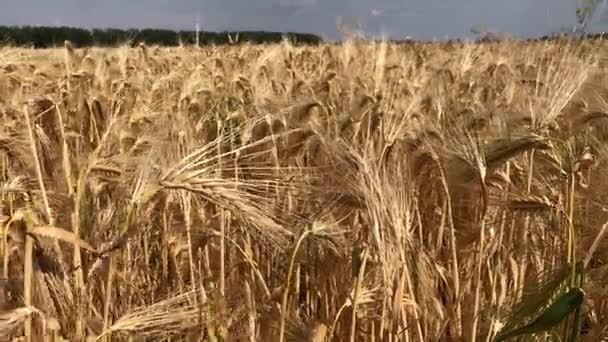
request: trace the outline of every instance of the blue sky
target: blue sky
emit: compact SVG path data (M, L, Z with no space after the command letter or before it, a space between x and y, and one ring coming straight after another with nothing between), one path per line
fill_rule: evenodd
M143 27L181 29L193 29L197 14L200 18L202 29L214 31L247 29L260 30L308 32L319 34L330 39L337 39L336 18L341 16L346 22L356 17L366 32L371 35L387 33L394 37L410 36L414 38L425 39L468 36L472 26L484 25L495 30L518 36L530 36L546 34L575 24L576 0L324 0L102 0L2 0L2 10L0 14L0 25L63 25L85 27L114 27L118 28Z

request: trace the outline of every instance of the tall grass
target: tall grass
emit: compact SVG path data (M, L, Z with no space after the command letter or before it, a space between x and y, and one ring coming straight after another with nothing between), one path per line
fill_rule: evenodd
M593 342L608 337L608 307L606 251L608 136L608 78L602 41L502 42L485 44L368 42L354 38L339 45L300 47L288 45L162 48L153 46L79 49L31 50L2 47L0 64L0 188L3 258L0 305L0 336L48 339L126 341L140 337L145 340L266 341L488 341L526 331L525 341L540 341L551 334ZM568 291L583 301L553 326L526 329Z

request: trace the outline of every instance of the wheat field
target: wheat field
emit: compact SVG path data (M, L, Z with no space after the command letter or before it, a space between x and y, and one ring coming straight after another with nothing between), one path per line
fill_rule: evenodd
M608 70L604 40L476 43L397 43L351 39L342 43L308 47L288 44L161 48L152 46L76 49L67 41L62 49L36 50L0 47L0 220L2 226L0 292L0 341L390 341L491 341L531 322L570 288L583 288L584 304L569 309L565 319L511 340L544 341L552 335L592 342L608 339L608 239L604 237L608 226Z

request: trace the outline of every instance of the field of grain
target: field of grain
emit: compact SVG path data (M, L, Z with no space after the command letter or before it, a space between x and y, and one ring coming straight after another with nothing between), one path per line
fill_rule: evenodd
M0 279L0 339L94 341L489 341L529 324L572 288L575 297L555 325L546 324L519 340L540 341L551 334L593 342L608 338L608 238L603 238L608 225L608 73L605 41L506 42L481 44L400 44L351 40L342 44L302 47L286 44L191 48L130 47L75 49L69 44L49 51L0 47L0 219L2 227Z

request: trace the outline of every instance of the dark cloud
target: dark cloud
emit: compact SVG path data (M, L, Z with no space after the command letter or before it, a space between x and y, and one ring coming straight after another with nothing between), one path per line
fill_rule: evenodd
M148 0L53 0L2 0L2 10L0 14L0 24L9 25L68 25L88 27L153 27L177 29L192 29L198 15L203 29L214 30L239 30L243 29L312 32L331 38L337 38L336 18L357 18L366 32L375 35L385 32L395 36L409 36L426 39L437 37L462 37L470 34L470 28L477 25L483 25L495 30L519 36L529 36L549 33L574 24L576 0L460 0L456 1L432 0L348 0L333 1L307 0ZM603 26L596 24L591 28Z

